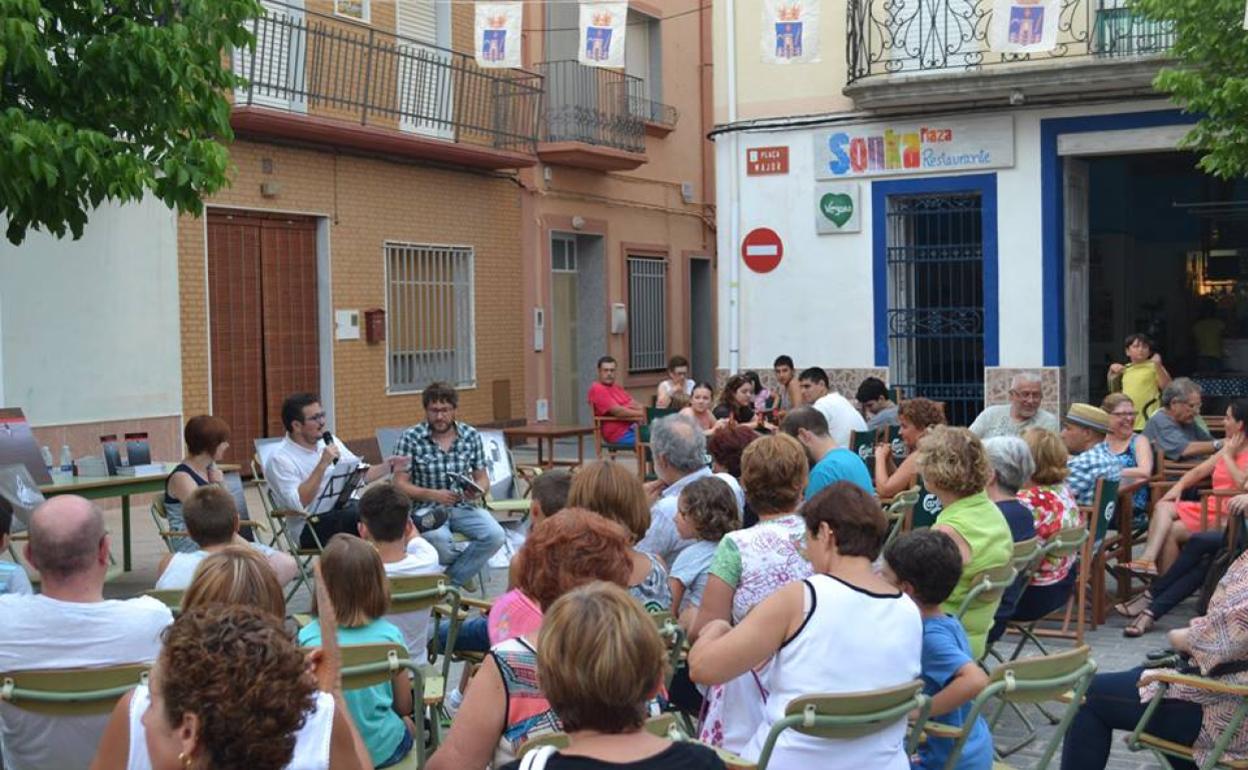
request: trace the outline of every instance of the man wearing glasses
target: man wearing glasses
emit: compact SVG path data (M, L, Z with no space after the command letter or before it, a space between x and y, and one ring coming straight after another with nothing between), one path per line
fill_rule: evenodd
M273 451L265 464L264 475L280 507L319 515L310 530L305 526L299 539L304 548L316 547L312 529L323 546L336 533L357 534L358 514L354 501L338 506L338 496L324 494L332 478L349 475L362 461L335 436L327 443L326 414L315 394L299 393L286 398L282 406L282 422L287 434ZM364 475L364 482L372 481L405 466L403 458L391 457L383 464L369 468Z
M1039 427L1057 434L1060 430L1060 424L1056 416L1040 407L1043 397L1040 374L1033 372L1022 372L1012 378L1009 393L1009 404L989 406L975 419L969 429L982 439L1003 436L1019 436L1028 428Z
M395 454L410 459L409 473L395 475L394 486L412 500L412 516L427 541L435 547L452 583L458 586L469 584L503 543L505 534L498 522L481 505L480 496L490 485L482 440L476 429L455 419L459 394L446 383L432 383L423 390L422 399L427 419L405 431L396 444ZM453 532L464 536L468 546L460 553L454 548ZM446 515L429 516L434 511L445 511Z
M1189 378L1177 378L1167 385L1161 396L1162 409L1153 414L1145 426L1142 434L1159 447L1167 459L1173 461L1210 455L1222 449L1222 441L1216 441L1198 419L1202 401L1200 387Z

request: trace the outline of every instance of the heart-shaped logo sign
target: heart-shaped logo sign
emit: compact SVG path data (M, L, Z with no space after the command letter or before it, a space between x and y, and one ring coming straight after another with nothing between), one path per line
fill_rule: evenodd
M839 228L844 227L854 214L854 204L850 195L843 193L827 193L820 199L820 210L826 218L833 222Z

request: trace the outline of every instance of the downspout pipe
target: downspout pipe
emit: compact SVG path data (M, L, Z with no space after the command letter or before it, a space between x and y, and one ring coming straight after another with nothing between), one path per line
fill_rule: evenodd
M729 247L724 255L727 259L729 268L728 303L729 349L728 369L731 374L740 371L740 268L741 260L737 252L741 241L741 218L739 190L740 132L733 132L729 137L731 160L729 164ZM727 102L728 124L735 124L738 119L737 90L736 0L726 0L727 86Z

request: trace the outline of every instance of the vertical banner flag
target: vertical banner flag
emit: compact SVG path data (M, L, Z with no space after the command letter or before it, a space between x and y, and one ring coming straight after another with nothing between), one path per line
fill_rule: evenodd
M763 0L762 55L764 63L780 64L793 63L811 63L819 61L819 0Z
M475 58L478 65L484 68L519 68L521 64L521 34L523 2L476 2L475 7Z
M625 63L626 26L628 10L628 2L581 2L579 8L580 45L578 52L578 61L584 65L602 67L623 67Z
M1051 51L1057 44L1057 28L1059 23L1060 3L1056 0L995 0L990 29L990 44L995 51L1010 53L1034 53Z

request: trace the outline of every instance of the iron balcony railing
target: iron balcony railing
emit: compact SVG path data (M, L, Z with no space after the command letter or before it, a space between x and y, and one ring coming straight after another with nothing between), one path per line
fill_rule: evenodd
M629 111L646 122L674 128L678 120L679 114L677 109L673 106L669 105L640 96L629 95Z
M574 141L637 153L645 152L645 122L648 114L641 109L644 99L644 82L640 79L615 70L585 66L574 60L543 62L536 67L545 80L546 101L543 125L543 141L552 142Z
M256 45L233 53L233 69L248 82L234 94L236 106L263 106L370 125L378 125L454 141L528 153L535 153L543 88L540 75L522 70L481 69L471 56L345 20L266 0L265 13L250 22Z
M1174 25L1144 18L1129 7L1129 0L1061 0L1056 22L1057 36L1055 48L1043 54L1020 54L993 50L989 35L993 3L989 0L848 0L848 49L849 83L874 75L906 74L970 69L1018 62L1083 57L1104 59L1165 54L1174 42Z

